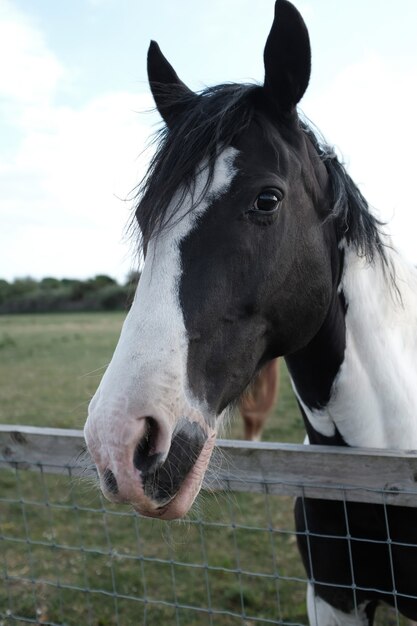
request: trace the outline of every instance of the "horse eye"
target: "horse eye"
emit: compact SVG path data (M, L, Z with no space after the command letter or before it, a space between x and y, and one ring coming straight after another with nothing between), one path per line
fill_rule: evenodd
M259 194L254 203L253 209L257 211L268 212L272 212L276 210L282 198L282 194L277 191L273 190L266 190Z

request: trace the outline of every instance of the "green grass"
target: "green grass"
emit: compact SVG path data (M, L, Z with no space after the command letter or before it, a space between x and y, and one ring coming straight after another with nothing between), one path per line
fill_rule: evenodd
M122 313L82 313L78 314L56 314L0 316L0 422L5 423L70 428L83 428L88 402L98 385L107 364L110 360L118 338L124 317ZM304 436L302 421L289 384L287 372L283 366L279 404L265 427L263 439L293 442L301 442ZM236 438L242 438L243 428L239 419L235 419L228 434Z
M33 618L37 609L42 619L70 624L91 623L103 625L117 623L115 599L98 591L112 592L114 584L118 594L179 603L208 608L208 588L213 609L241 613L243 603L248 614L276 617L276 581L258 574L273 575L275 570L271 552L271 541L280 554L279 562L300 577L303 573L295 552L294 537L255 528L268 528L273 517L288 528L292 528L291 499L275 499L275 514L266 509L267 500L259 496L203 494L192 514L192 522L167 524L140 519L126 510L105 504L106 514L102 512L103 503L98 492L78 482L70 484L63 477L2 472L2 492L11 502L2 503L1 532L5 537L4 565L11 580L4 587L0 603L11 607L19 615ZM0 418L3 423L82 428L85 420L87 404L97 385L116 345L123 319L120 313L0 317ZM300 442L302 434L301 420L284 372L279 407L266 426L265 438ZM116 605L120 623L176 623L176 609L119 598ZM290 587L281 584L281 600L287 595L287 618L301 619L304 612L304 585L297 585L296 597ZM177 611L180 624L210 624L208 615L185 609ZM224 614L212 623L228 625L242 622ZM243 425L237 417L231 427L234 437L242 437ZM97 592L84 593L64 587L89 587ZM236 523L254 528L240 529L232 527L231 514ZM236 574L239 568L259 575ZM138 622L133 621L138 611L143 613ZM173 566L172 559L183 564ZM44 581L31 584L31 579Z
M86 417L87 404L100 380L106 365L110 359L118 338L124 316L119 313L87 314L24 315L0 317L0 420L4 423L70 428L82 428Z
M103 501L98 491L88 483L59 476L7 469L0 471L0 581L0 626L31 622L97 626L131 625L231 626L235 625L256 626L252 618L278 619L305 624L305 584L288 578L305 578L293 535L292 498L273 498L252 494L201 494L187 522L164 523L140 518L125 507L115 507ZM85 420L87 405L113 352L123 320L123 314L69 314L0 317L0 419L3 423L82 428ZM283 367L279 403L264 429L264 439L299 443L304 437L302 422L290 388L287 371ZM236 438L242 437L243 427L237 416L229 432ZM198 607L220 611L224 614L197 612ZM188 609L170 606L165 603L196 607ZM379 624L389 623L381 613Z

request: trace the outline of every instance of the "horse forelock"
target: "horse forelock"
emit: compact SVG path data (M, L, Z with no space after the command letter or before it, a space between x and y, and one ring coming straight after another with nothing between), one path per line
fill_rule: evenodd
M185 216L182 207L185 196L193 200L189 204L189 211L193 211L207 193L212 183L217 158L224 149L232 145L235 137L247 128L255 112L252 95L261 88L256 85L234 84L227 84L205 89L197 98L190 99L183 95L174 92L172 96L184 111L173 128L163 126L154 136L155 151L146 173L138 187L135 215L140 227L142 245L146 248L151 238L156 237ZM206 169L205 186L196 189L195 178L202 168Z

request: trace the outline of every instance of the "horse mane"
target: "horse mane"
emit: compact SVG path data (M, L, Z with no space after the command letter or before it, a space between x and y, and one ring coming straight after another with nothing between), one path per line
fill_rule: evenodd
M388 263L386 252L387 245L383 240L382 229L386 224L377 219L370 209L369 204L346 170L345 166L338 158L333 147L326 143L319 130L303 116L300 120L301 129L313 145L321 160L324 164L328 173L332 191L332 212L329 217L337 222L340 239L345 237L346 241L354 246L359 256L365 257L368 262L373 263L376 255L379 256L385 267Z
M197 94L167 92L167 97L171 96L178 109L183 111L173 128L163 127L154 134L153 143L156 148L146 173L138 187L135 214L140 226L142 244L145 249L150 239L159 235L178 221L184 214L180 211L185 196L191 192L192 202L189 211L193 210L205 195L213 179L215 163L219 147L231 145L234 138L245 130L256 116L261 125L264 117L265 133L270 122L265 115L256 115L263 87L253 84L243 84L229 83L207 88ZM336 221L339 236L354 246L358 254L372 264L378 256L386 269L389 264L381 231L383 224L371 213L368 203L347 172L343 163L338 159L332 146L327 144L318 130L304 116L299 119L299 129L309 139L328 172L332 193L332 211L328 218ZM208 171L204 187L199 194L195 193L195 173L202 165Z

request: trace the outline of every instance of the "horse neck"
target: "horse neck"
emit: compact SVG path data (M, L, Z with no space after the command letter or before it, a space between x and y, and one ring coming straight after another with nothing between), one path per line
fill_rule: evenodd
M417 447L417 272L403 261L399 255L386 248L387 264L377 255L372 265L359 256L353 246L345 246L343 274L338 288L334 295L326 320L316 337L299 353L286 358L296 394L303 412L310 441L314 443L328 443L372 447L407 449ZM391 268L396 280L395 286L388 275L387 267Z

